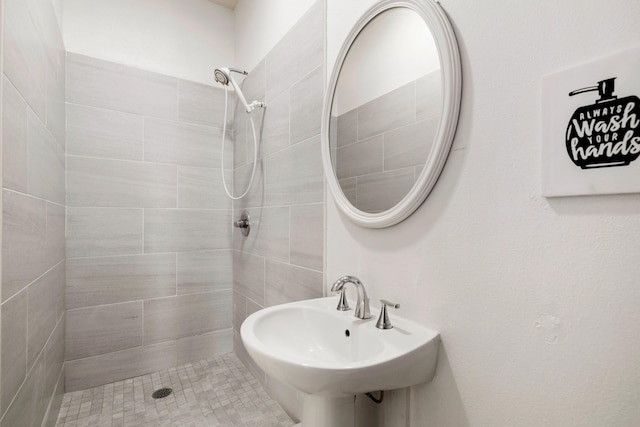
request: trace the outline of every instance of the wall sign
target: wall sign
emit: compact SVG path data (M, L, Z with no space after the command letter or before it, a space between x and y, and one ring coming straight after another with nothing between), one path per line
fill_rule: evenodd
M542 92L543 120L542 165L542 194L548 197L578 195L632 193L640 191L640 48L622 52L570 69L546 76L543 80Z

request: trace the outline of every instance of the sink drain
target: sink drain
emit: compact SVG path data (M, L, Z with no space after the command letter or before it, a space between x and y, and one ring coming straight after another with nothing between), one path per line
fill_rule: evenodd
M171 394L173 390L170 388L161 388L153 392L152 397L152 398L157 399L165 398Z

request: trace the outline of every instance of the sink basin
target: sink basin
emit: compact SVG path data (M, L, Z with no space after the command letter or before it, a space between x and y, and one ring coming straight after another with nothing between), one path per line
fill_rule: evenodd
M390 313L393 329L382 330L375 327L378 310L372 309L373 318L365 320L355 318L352 310L344 312L336 310L337 298L329 297L284 304L263 309L250 315L242 324L241 331L242 340L250 356L269 375L295 388L308 394L335 398L379 390L388 390L406 387L430 381L435 373L439 337L438 333L399 316L396 312Z

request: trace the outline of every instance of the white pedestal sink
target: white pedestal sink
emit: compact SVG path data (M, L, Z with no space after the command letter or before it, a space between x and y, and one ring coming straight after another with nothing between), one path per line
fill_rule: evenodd
M439 339L438 333L423 326L394 314L391 319L394 328L386 330L375 328L377 312L372 319L362 320L354 317L353 310L345 312L336 310L337 298L319 298L274 306L259 311L249 316L242 325L241 334L244 345L252 358L267 374L307 394L305 398L302 420L303 427L331 427L353 425L353 396L362 393L407 387L430 381L435 372Z

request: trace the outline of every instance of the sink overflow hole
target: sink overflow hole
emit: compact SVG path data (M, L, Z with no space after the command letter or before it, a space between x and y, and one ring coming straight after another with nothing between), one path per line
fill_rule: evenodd
M347 328L347 330L345 330L345 336L348 337L350 336L350 332Z
M152 398L157 399L165 398L171 394L173 390L170 388L161 388L153 392L152 397Z

